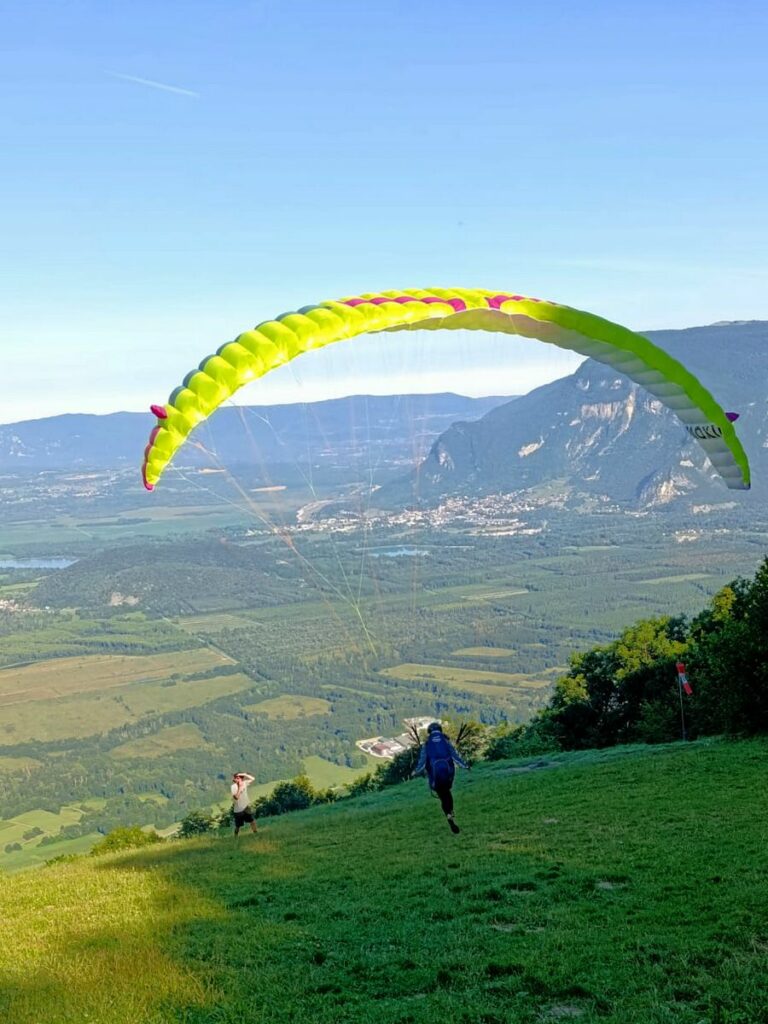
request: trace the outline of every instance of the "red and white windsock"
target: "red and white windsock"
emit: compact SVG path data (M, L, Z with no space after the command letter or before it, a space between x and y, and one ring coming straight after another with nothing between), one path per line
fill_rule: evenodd
M691 695L693 691L687 677L686 668L683 662L677 662L676 666L679 684L683 692L687 695Z

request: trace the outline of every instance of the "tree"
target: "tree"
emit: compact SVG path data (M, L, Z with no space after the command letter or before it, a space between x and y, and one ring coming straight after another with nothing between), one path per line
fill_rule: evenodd
M369 772L350 782L347 786L347 793L349 797L354 797L377 790L377 786L375 783L373 773Z
M553 734L547 710L538 714L531 722L524 726L518 725L506 725L492 732L484 754L485 759L492 761L517 757L535 756L556 751L560 748Z
M481 758L489 740L489 729L480 722L474 719L467 719L460 721L447 720L443 719L443 724L447 737L454 745L457 751L470 766Z
M411 746L397 754L391 759L383 762L377 766L374 778L375 786L380 788L401 783L409 779L418 762L419 748Z
M715 595L709 608L694 620L691 627L691 644L689 662L691 677L695 684L695 702L692 709L692 720L702 733L752 734L768 731L768 558L758 570L753 580L737 579Z
M639 622L625 629L616 642L571 656L569 673L557 680L555 692L545 713L539 717L539 724L546 722L558 744L565 749L580 749L607 746L653 736L669 740L674 738L673 709L677 695L675 685L675 663L686 651L686 624L683 618L663 617ZM662 727L663 721L668 723L668 729ZM658 713L652 711L658 703Z

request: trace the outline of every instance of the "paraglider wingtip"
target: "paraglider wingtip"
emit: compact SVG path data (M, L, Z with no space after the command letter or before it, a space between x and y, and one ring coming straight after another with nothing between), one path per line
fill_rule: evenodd
M146 490L151 492L155 489L155 485L150 483L145 480L144 482L144 486Z
M152 404L150 407L150 411L158 418L163 420L168 418L168 414L166 409L162 406L157 404Z
M740 413L736 412L726 412L726 417L730 422L734 422L740 418Z

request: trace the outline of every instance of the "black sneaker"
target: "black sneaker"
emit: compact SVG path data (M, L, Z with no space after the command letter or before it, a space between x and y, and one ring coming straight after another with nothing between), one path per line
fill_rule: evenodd
M448 823L451 830L453 834L460 834L460 829L454 819L452 815L447 817Z

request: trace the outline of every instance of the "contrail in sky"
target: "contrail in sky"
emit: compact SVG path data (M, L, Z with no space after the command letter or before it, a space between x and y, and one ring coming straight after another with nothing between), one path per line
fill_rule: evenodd
M112 77L157 89L196 98L199 98L199 93L194 91L171 85L130 75L116 72L105 72Z

